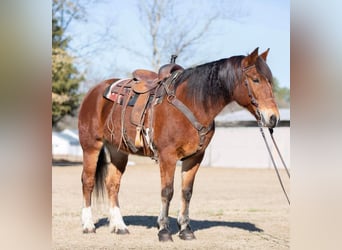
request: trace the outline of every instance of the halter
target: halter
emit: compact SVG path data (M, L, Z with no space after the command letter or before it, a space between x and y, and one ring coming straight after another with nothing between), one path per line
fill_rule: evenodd
M258 126L261 127L262 125L262 118L261 113L259 110L259 105L251 90L248 80L249 75L247 73L250 69L255 68L255 65L252 65L242 69L242 71L245 75L246 76L245 78L244 85L246 86L248 93L248 95L251 100L251 104L256 107L256 113Z
M251 104L256 107L257 123L263 138L269 154L275 170L279 181L285 196L287 200L289 205L290 205L290 201L283 184L278 170L274 159L267 141L262 127L262 119L260 110L259 112L259 107L258 103L253 94L249 85L248 78L249 77L247 73L249 70L255 67L255 65L252 65L242 69L242 72L246 75L244 83L247 89L249 98L251 99ZM273 136L273 129L269 127L269 132L274 145L281 160L284 167L285 167L288 176L290 179L290 174L285 163L278 147Z
M258 104L255 98L252 93L248 82L247 77L249 77L249 75L247 73L250 69L255 68L255 65L253 65L242 69L242 72L246 75L245 79L245 83L244 81L246 87L248 91L248 96L249 96L251 100L251 104L255 106L258 110Z

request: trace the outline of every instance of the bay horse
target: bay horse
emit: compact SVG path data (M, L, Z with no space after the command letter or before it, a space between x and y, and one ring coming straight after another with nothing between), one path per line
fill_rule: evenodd
M121 177L125 171L129 153L158 158L161 181L161 210L157 220L159 241L172 241L168 217L169 207L174 191L174 175L177 161L182 160L181 173L182 178L181 191L181 204L177 220L179 228L179 237L184 240L193 240L195 236L190 226L189 207L195 176L202 160L206 149L214 134L215 128L214 119L227 104L234 101L251 112L261 126L272 128L276 126L279 120L279 113L272 89L272 74L266 62L269 49L259 55L257 47L252 53L218 60L180 71L168 78L169 85L164 80L159 83L164 94L164 98L158 103L149 104L148 111L144 117L143 130L148 130L150 144L136 150L132 150L128 143L123 143L123 138L135 140L136 132L136 126L131 123L130 118L132 107L116 104L103 97L103 93L112 83L119 82L119 79L111 79L103 81L90 90L84 99L80 109L78 122L80 143L83 150L83 166L82 177L84 206L82 210L83 233L95 232L91 209L91 198L93 190L102 190L106 187L110 204L109 213L109 227L111 232L119 234L125 234L129 232L120 212L118 196ZM110 162L105 161L109 154Z

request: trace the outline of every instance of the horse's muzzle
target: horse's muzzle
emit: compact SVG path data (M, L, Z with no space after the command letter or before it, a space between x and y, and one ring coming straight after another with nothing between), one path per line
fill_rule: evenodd
M274 112L267 111L265 112L261 111L261 125L265 127L272 128L276 127L279 121L279 114Z

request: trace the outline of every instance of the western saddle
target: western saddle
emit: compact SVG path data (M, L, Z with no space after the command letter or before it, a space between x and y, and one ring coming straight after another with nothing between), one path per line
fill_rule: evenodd
M146 113L150 107L161 102L166 92L165 88L161 87L163 82L166 82L168 78L176 72L180 72L184 70L180 65L176 64L171 60L172 63L167 64L161 67L157 73L153 71L142 69L135 70L132 74L133 78L119 80L108 86L104 93L105 98L112 101L116 104L122 105L122 117L121 132L122 138L127 147L134 152L137 152L139 149L144 148L144 138L147 146L148 144L153 151L151 144L143 135L146 137L146 131L143 130L144 122L144 118ZM124 117L127 106L131 106L132 108L130 119L131 123L136 126L136 135L134 145L128 137L124 125ZM150 134L148 138L153 139ZM152 133L152 128L148 130Z

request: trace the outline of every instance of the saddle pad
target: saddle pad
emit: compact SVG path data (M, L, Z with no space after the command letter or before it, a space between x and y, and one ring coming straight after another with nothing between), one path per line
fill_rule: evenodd
M133 80L131 79L122 79L113 83L109 86L108 86L104 92L103 97L104 97L109 100L120 105L123 105L125 99L128 95L131 90L131 84L128 84ZM128 106L134 106L138 96L137 94L133 94L130 99L128 103Z

